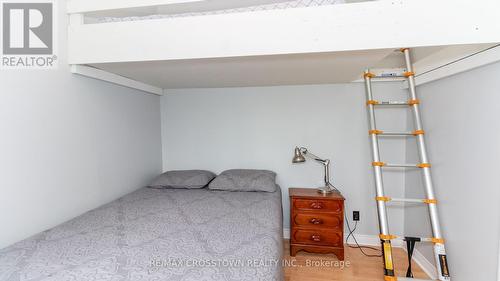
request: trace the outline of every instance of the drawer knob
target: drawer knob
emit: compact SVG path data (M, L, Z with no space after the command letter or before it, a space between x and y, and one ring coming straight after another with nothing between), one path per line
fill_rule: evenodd
M313 218L310 220L310 223L316 225L323 224L323 221L321 219Z
M310 205L312 209L321 209L323 208L323 204L320 202L312 202L314 203L310 203L312 204Z
M320 235L314 234L315 235L311 235L311 240L316 242L320 242L321 240L321 239Z

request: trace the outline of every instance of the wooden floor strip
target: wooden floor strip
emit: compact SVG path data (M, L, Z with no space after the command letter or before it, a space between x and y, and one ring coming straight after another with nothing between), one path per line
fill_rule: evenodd
M285 240L284 257L289 266L285 266L285 281L333 281L347 280L360 281L374 281L383 280L383 269L382 258L376 257L366 257L357 249L350 248L346 246L345 251L345 262L342 266L334 255L322 255L299 252L296 257L289 257L289 241ZM393 253L397 276L406 276L407 260L406 252L401 249L395 248ZM430 279L417 264L413 263L412 266L415 278ZM366 252L375 253L374 251L366 250Z

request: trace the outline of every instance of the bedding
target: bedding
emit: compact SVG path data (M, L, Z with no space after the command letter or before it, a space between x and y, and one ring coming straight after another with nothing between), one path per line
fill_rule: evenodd
M214 179L216 176L215 174L209 171L203 170L176 170L172 171L168 171L162 174L155 179L150 185L150 187L157 188L185 188L189 189L198 188L202 188L208 185L210 181Z
M212 181L209 185L209 189L217 190L238 191L253 191L276 192L276 173L266 170L237 169L233 169L231 170L227 170L223 172Z
M113 22L146 20L157 19L163 19L183 17L188 17L210 15L224 14L235 13L259 11L272 10L296 8L340 4L344 4L346 0L293 0L295 1L278 2L273 4L259 5L230 9L225 9L208 11L172 14L160 14L144 16L122 17L106 17L98 18L96 22L100 23Z
M48 281L75 280L132 280L136 281L147 280L197 281L216 280L254 281L259 280L284 280L281 264L282 250L282 218L281 193L279 189L275 192L240 192L214 191L206 189L161 189L143 188L35 236L0 250L0 280L43 280Z

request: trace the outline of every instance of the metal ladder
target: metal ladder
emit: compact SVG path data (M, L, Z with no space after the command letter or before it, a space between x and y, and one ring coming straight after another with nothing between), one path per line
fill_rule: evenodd
M409 101L378 101L374 99L371 85L372 79L387 78L383 76L376 76L368 70L365 71L364 77L366 92L370 131L369 132L371 141L373 158L373 165L376 188L376 199L378 214L380 234L384 264L384 280L388 281L403 280L415 280L411 271L411 258L415 242L429 242L434 244L434 252L437 268L438 280L445 281L451 280L447 262L443 236L442 235L438 216L437 203L434 193L431 174L431 165L428 159L427 154L424 135L425 135L422 124L419 107L420 102L416 94L415 81L410 52L409 48L405 48L400 50L404 55L406 66L406 71L403 75L407 80L409 88ZM407 272L406 277L395 277L394 264L393 265L391 240L399 238L391 234L389 230L386 206L388 201L422 203L428 205L433 235L431 238L413 237L404 237L408 248L409 267ZM426 199L410 199L392 198L385 195L384 190L382 174L382 169L386 167L417 168L422 170ZM420 163L416 164L391 164L381 161L379 151L379 136L405 136L416 137L419 153ZM375 117L375 108L379 106L409 106L412 110L415 130L410 132L387 132L377 129Z

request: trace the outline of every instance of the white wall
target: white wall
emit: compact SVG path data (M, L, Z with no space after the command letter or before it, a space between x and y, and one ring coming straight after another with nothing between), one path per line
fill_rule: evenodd
M65 4L60 2L59 50L60 66L58 70L16 71L0 71L0 156L0 248L52 227L142 186L161 170L160 97L70 74L66 61L66 18L64 14Z
M289 225L289 205L287 188L292 187L314 187L322 184L322 165L310 161L304 164L292 164L293 149L297 145L305 146L318 155L332 160L332 182L339 187L347 199L348 217L352 218L352 210L361 210L361 221L358 234L378 234L371 164L363 84L338 84L330 85L296 86L245 88L171 90L162 100L163 158L164 170L201 168L218 172L233 168L257 168L274 170L278 175L278 182L283 189L285 218L285 228ZM397 130L406 129L406 117L404 109L389 109L390 115L384 112L378 116L382 128ZM402 196L404 191L404 178L401 173L386 173L387 188L393 196ZM392 140L393 147L390 152L385 145L382 149L387 161L404 162L404 140ZM391 95L400 100L405 93L398 84L378 84L375 90L377 96ZM396 234L403 231L403 215L400 208L396 208L390 213Z
M428 139L428 148L432 165L437 197L440 201L441 218L448 251L450 270L455 281L468 280L496 280L498 262L499 236L499 209L500 188L498 178L498 171L500 156L500 126L498 120L500 105L497 101L500 87L500 64L497 63L417 87L422 103L423 119ZM429 234L428 214L425 207L407 209L405 216L405 229L407 235ZM406 195L410 197L423 196L420 178L420 172L409 174L406 178ZM408 141L408 162L416 159L416 143ZM417 247L429 260L433 262L432 250L430 245Z

